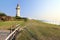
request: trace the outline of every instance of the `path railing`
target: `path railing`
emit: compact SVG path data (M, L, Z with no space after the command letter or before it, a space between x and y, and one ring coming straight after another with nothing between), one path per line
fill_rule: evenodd
M16 24L16 27L8 36L5 40L15 40L16 35L17 35L20 28L20 27L19 23L17 26ZM20 29L20 31L21 31L21 30Z

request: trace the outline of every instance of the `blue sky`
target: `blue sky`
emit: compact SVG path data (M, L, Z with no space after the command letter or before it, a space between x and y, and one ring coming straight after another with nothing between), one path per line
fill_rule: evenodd
M19 0L19 2L21 9L21 17L26 17L36 19L43 20L47 20L48 22L60 24L60 0ZM3 12L10 16L15 16L16 14L16 9L15 9L18 2L18 0L0 0L0 12Z

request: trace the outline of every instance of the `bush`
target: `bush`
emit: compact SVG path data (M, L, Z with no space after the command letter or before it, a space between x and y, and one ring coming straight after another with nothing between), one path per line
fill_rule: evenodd
M20 17L16 16L15 19L15 20L20 21L25 21L25 23L28 19L29 18Z
M25 22L29 19L27 18L21 18L24 19Z
M8 16L4 13L0 13L0 16Z
M15 18L17 19L21 19L21 17L16 16Z

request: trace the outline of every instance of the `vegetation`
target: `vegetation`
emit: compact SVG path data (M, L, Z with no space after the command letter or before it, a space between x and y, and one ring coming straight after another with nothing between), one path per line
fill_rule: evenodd
M0 21L23 21L21 20L25 21L29 20L27 18L17 17L19 16L14 17L8 16L4 13L0 13Z
M21 32L17 38L17 40L60 40L60 29L59 25L55 25L44 23L40 21L32 20L29 21L25 24L29 26L26 27L26 29L23 29L25 30Z
M16 39L17 40L60 40L60 26L59 25L55 25L42 22L43 21L31 20L26 21L28 22L20 21L10 21L0 22L0 29L4 29L2 30L8 29L12 26L13 27L12 25L20 24L22 27L26 26L26 27L23 32L22 30L18 35Z
M29 18L24 18L16 16L16 17L13 18L18 21L22 21L22 20L26 22L28 19Z
M16 24L20 24L22 27L24 25L24 21L4 21L6 22L1 21L0 24L0 31L2 29L3 30L7 30L11 28L9 27L12 27L16 25Z
M4 13L0 13L0 16L8 16Z
M10 29L10 28L15 26L16 24L20 24L20 28L21 27L27 26L26 27L24 30L20 32L16 38L16 40L60 40L60 25L57 25L45 23L41 21L37 20L29 20L26 18L16 17L12 17L8 16L4 13L0 13L0 30L3 29L1 30L6 30ZM4 21L1 21L2 20ZM28 21L27 22L27 20L28 20Z

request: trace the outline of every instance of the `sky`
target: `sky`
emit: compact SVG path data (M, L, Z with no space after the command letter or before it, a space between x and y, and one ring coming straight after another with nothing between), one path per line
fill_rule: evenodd
M60 0L0 0L0 12L3 12L10 16L15 16L16 14L16 7L18 2L20 5L20 6L21 14L20 12L21 17L25 17L34 19L43 20L49 23L58 24L60 24Z

